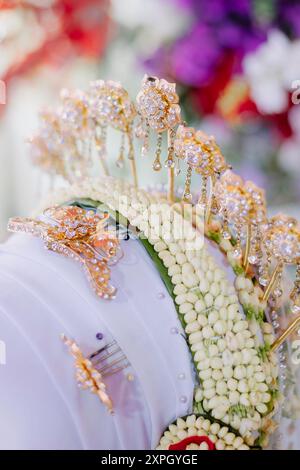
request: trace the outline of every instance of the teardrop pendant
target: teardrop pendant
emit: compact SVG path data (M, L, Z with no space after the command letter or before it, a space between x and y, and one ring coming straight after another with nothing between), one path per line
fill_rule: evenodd
M155 156L156 154L155 159L153 163L153 170L156 171L160 171L162 167L161 162L161 153L162 139L162 135L160 132L158 135L157 142L157 146Z
M142 157L146 157L148 153L149 149L149 141L150 127L147 121L146 120L145 127L143 143L142 147L141 152Z
M166 160L165 161L164 166L167 168L173 168L175 167L174 154L174 147L175 133L174 129L169 129L168 132L168 155Z
M188 166L186 178L185 183L184 191L183 196L183 200L190 203L192 201L191 186L192 167L190 166Z

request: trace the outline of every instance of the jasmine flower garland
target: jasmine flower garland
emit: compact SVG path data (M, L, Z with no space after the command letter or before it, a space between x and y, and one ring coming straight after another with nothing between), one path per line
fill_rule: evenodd
M155 260L160 272L168 279L169 290L174 300L177 312L186 332L188 345L192 355L199 382L195 389L194 406L197 411L201 410L209 416L209 428L220 421L227 430L223 438L211 437L216 447L243 448L253 445L256 438L263 435L266 446L268 432L273 429L272 416L278 408L278 371L276 354L269 352L269 346L273 341L272 327L263 320L262 309L266 307L259 302L260 290L245 274L237 275L234 286L227 280L225 271L218 265L206 247L206 243L199 243L199 231L202 223L201 216L193 213L192 207L182 214L180 204L168 205L163 195L135 189L126 182L112 178L88 180L57 192L52 200L46 202L45 207L55 204L62 204L73 199L87 198L106 205L112 213L117 212L142 234L147 244L152 246L157 255ZM169 429L160 442L159 448L166 448L168 442L179 442L184 435L189 435L196 426L187 424L197 419L195 415L187 421L179 421L184 433ZM220 235L216 238L221 250L225 252L229 263L236 267L237 261L233 254L234 245ZM177 222L184 228L181 239L174 238ZM228 425L241 436L237 441L235 435L224 438L228 433ZM239 308L241 302L248 317L246 320ZM214 230L218 233L218 223L213 221ZM224 439L223 443L217 443L219 439ZM199 445L205 447L205 441ZM218 435L211 432L207 435ZM202 430L201 425L197 432Z

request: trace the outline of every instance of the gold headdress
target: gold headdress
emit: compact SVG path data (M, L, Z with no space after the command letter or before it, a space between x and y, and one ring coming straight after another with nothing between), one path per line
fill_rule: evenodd
M143 140L141 153L144 157L149 151L149 137L150 131L157 133L158 138L153 168L157 172L162 169L161 158L163 133L167 133L167 155L164 163L168 171L168 202L175 202L175 168L181 159L187 164L187 173L182 200L192 203L191 180L193 170L202 177L202 188L195 206L201 206L205 211L206 234L210 232L210 217L212 212L221 225L220 233L223 239L231 241L234 245L232 256L236 258L236 264L248 271L251 264L251 272L257 273L257 282L265 289L262 300L268 300L272 293L279 294L279 283L284 264L298 264L297 275L294 288L291 296L293 313L298 313L300 273L299 229L296 221L283 216L273 218L268 221L264 191L249 181L244 182L242 178L232 172L213 136L208 136L203 132L187 126L182 122L178 96L175 85L157 77L145 76L135 104L130 98L127 92L119 83L100 80L91 83L87 92L71 92L64 90L61 94L61 104L55 112L46 111L41 114L40 132L31 139L33 161L42 168L52 173L58 173L70 181L77 181L91 174L94 160L100 160L104 174L108 175L106 139L106 128L111 127L122 133L120 153L116 163L121 168L124 163L125 138L127 139L128 153L134 187L138 185L133 139L134 133ZM269 272L273 260L278 262L272 276Z
M247 448L253 444L253 434L260 430L264 435L274 429L270 418L278 408L278 379L277 360L274 352L296 328L300 321L300 229L297 221L283 215L268 219L264 191L232 172L214 138L182 122L178 96L174 85L158 78L145 76L135 104L121 85L110 81L94 81L86 92L62 92L59 109L41 114L40 131L31 140L33 161L48 172L55 173L76 184L61 196L57 192L55 203L60 204L75 198L94 201L95 212L101 202L146 239L144 245L159 266L159 270L167 284L186 332L201 385L206 384L209 390L196 388L194 407L196 414L203 410L211 416L204 421L191 416L170 426L161 440L160 449L169 448L180 441L178 449L189 445L213 448ZM71 249L87 268L100 296L113 299L116 291L108 284L110 259L118 258L118 243L114 235L107 231L98 216L88 212L93 225L85 225L86 210L54 207L44 214L52 222L33 219L12 219L8 227L12 231L29 231L42 237L48 248L59 247L62 252ZM146 191L138 188L134 135L144 140L141 153L145 157L149 150L149 131L157 133L157 143L153 165L155 172L162 169L161 157L163 136L167 133L167 151L164 164L168 171L168 192ZM295 315L286 330L275 340L272 323L267 320L273 311L278 316L283 305L283 288L280 281L285 263L297 265L296 280L290 296L290 312ZM121 145L117 165L123 168L125 147L127 146L133 185L108 176L106 133L108 126L121 133ZM195 242L203 226L205 236L216 242L226 255L236 274L235 286L230 289L211 257L201 252ZM230 424L241 436L229 432L224 441L217 438L212 431L203 442L198 439L185 439L196 427L202 433L220 426L215 420ZM187 168L182 201L175 194L176 169L182 160ZM169 230L179 220L191 230L177 242L176 233ZM196 198L192 195L191 180L193 171L202 178L202 186ZM89 179L99 160L105 177ZM76 212L76 228L71 226L74 221L68 210ZM244 318L239 311L241 305L244 311ZM149 212L154 203L154 213ZM233 362L228 365L230 354ZM258 337L264 338L260 345Z

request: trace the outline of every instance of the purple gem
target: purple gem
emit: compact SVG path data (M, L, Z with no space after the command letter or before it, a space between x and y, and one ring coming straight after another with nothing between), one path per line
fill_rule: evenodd
M96 338L99 340L102 340L104 335L102 334L104 333L99 332L96 334Z

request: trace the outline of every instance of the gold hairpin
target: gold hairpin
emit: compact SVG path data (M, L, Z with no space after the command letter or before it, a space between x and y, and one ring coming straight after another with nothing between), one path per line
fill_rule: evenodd
M128 150L128 158L130 162L134 187L138 186L137 174L135 161L133 141L133 122L136 115L136 110L126 90L118 82L98 80L91 83L89 91L90 103L90 114L95 123L98 130L96 134L96 140L101 155L106 154L106 138L107 128L110 126L122 132L120 152L116 163L119 168L122 168L124 164L125 142L125 137L127 138Z
M215 186L215 195L218 212L223 216L223 229L222 234L225 239L230 239L231 235L228 228L229 220L234 229L236 238L236 244L234 252L234 256L239 260L242 256L242 251L241 240L245 238L245 247L243 259L243 264L247 272L249 264L256 264L259 256L260 242L260 233L259 228L266 220L266 204L264 191L249 181L245 181L239 176L229 170L220 177Z
M281 297L282 293L281 284L281 278L283 270L285 264L290 264L297 265L296 272L296 277L293 290L289 295L293 304L292 309L293 313L300 313L300 228L296 219L280 214L271 218L265 228L262 239L267 259L265 269L266 276L265 281L266 288L264 293L263 300L267 301L272 293L277 297ZM271 266L272 260L275 260L276 265L270 278L267 276Z
M142 122L139 124L137 134L144 137L142 153L144 156L149 148L149 133L151 129L157 133L157 145L153 167L154 171L160 171L162 167L161 160L162 134L167 130L168 140L168 153L165 162L165 166L168 170L169 187L168 196L170 202L174 202L174 169L175 165L174 152L175 127L181 122L179 100L176 90L176 85L165 80L152 77L146 75L142 82L142 87L137 96L137 106ZM144 130L142 128L144 121Z
M201 131L197 131L193 128L180 125L177 130L174 146L175 151L175 155L179 158L184 160L188 166L183 197L184 201L191 202L192 198L191 189L191 179L193 170L202 176L202 192L197 203L202 205L206 212L206 222L209 223L210 214L214 201L214 187L217 177L228 168L225 159L220 150L213 137L207 135ZM208 196L208 181L210 184L210 196Z
M48 109L39 113L39 131L27 140L31 148L31 157L34 164L40 167L51 175L59 174L68 180L69 178L64 157L65 151L65 146L67 143L63 141L60 129L59 119L56 113Z
M83 389L87 389L98 396L100 400L106 407L109 412L113 414L113 404L106 390L106 386L103 380L102 374L95 368L90 358L85 357L76 342L67 338L66 336L62 334L61 338L64 343L68 348L71 355L74 357L75 361L74 368L75 366L75 376L79 387Z
M106 231L107 214L98 215L91 211L87 211L81 208L73 206L51 207L44 212L44 216L47 222L35 219L27 218L13 218L9 220L8 226L8 230L12 232L25 232L41 238L44 242L47 249L53 251L80 262L81 263L92 286L98 296L105 299L111 299L115 297L116 292L116 288L109 284L110 278L110 264L117 261L122 254L119 242L114 232Z

